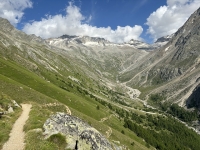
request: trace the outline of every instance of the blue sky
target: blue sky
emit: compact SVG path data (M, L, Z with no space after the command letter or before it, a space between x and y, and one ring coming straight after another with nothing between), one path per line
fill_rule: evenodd
M116 43L128 42L131 39L142 40L151 43L160 37L174 33L179 27L181 27L188 18L200 5L200 0L57 0L59 1L51 0L16 0L18 1L10 0L0 0L0 16L7 19L17 28L29 34L35 34L44 38L57 37L64 34L75 35L84 35L102 37Z

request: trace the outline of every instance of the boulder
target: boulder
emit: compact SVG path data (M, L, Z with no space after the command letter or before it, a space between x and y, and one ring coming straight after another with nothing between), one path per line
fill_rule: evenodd
M80 119L76 117L63 113L55 113L57 114L51 116L45 123L43 127L45 132L44 133L44 134L46 137L47 138L54 134L60 133L66 136L67 144L68 142L67 148L72 149L74 149L76 144L77 139L78 141L78 149L81 150L87 149L88 150L112 150L112 148L110 142L95 129Z
M12 100L13 105L16 107L20 107L16 101L14 100Z
M9 113L13 113L14 112L13 107L9 106L11 107L9 107L7 112Z

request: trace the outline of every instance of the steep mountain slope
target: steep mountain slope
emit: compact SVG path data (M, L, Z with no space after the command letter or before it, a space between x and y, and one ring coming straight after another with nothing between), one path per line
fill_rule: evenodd
M149 93L161 93L168 100L180 102L180 105L184 106L187 99L195 88L199 83L199 60L200 46L198 42L200 38L199 34L200 30L199 31L200 25L200 9L198 9L179 30L175 33L170 41L164 46L157 50L153 52L145 58L145 61L140 64L136 64L132 67L135 68L120 75L121 81L128 81L128 85L133 87L137 86L142 87L149 87Z

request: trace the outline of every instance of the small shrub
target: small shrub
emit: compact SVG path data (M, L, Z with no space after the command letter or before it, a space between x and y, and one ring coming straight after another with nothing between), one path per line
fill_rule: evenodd
M122 130L121 133L124 134L125 134L124 130Z
M154 102L158 102L163 100L164 98L164 97L158 94L154 94L150 95L150 100L152 100Z
M67 145L65 136L59 133L57 134L51 135L48 139L48 141L52 142L58 145L58 146L60 150L65 149L66 145Z
M147 143L144 145L148 148L150 148L150 145Z
M89 120L88 124L91 126L92 124Z
M133 142L132 141L131 146L134 146L136 144Z

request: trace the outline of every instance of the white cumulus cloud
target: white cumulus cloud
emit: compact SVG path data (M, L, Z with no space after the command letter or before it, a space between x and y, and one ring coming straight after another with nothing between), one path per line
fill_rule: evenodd
M151 35L151 37L155 40L160 37L167 35L169 35L177 31L185 22L194 11L200 7L200 0L167 0L167 6L162 6L152 13L150 15L147 19L147 21L146 23L149 27L147 31L147 33Z
M80 8L74 5L72 4L74 3L69 3L69 6L67 6L66 11L66 15L62 15L60 14L53 16L49 15L45 18L42 18L41 21L34 21L31 23L27 23L22 30L28 34L34 34L43 38L47 38L56 37L60 36L64 34L73 35L79 35L83 36L85 35L95 37L101 37L106 39L112 42L120 43L130 41L128 40L134 39L138 40L141 39L140 36L143 31L142 27L138 25L132 26L134 27L128 26L122 27L118 26L115 30L111 29L111 27L99 27L93 26L88 23L92 18L92 16L86 17L81 14L80 9Z
M0 17L8 19L11 23L11 24L15 25L20 22L21 18L23 17L24 13L23 14L24 9L29 8L33 7L32 6L32 4L31 0L0 0Z

